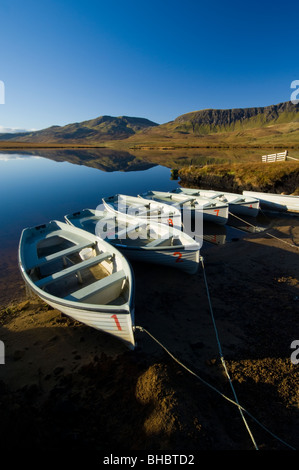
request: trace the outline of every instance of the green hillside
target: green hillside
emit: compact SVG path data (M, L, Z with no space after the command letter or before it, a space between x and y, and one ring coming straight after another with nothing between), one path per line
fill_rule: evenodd
M189 134L206 134L222 132L230 132L237 131L293 122L299 122L299 104L295 105L290 102L287 102L276 105L267 106L267 107L231 109L207 109L188 113L180 116L170 123L166 124L166 127L173 132L185 132Z
M66 144L71 142L84 143L95 143L107 140L121 139L125 139L132 135L139 132L145 128L158 125L148 119L123 116L119 117L101 116L98 118L77 123L73 123L65 126L54 126L38 131L28 133L16 134L4 134L0 135L0 140L7 141L41 143L57 143Z
M64 126L54 126L38 131L19 134L0 134L0 147L14 143L32 145L40 144L44 146L58 144L62 146L75 145L103 146L125 150L131 149L186 148L227 148L237 147L284 148L299 148L299 104L285 103L263 107L224 109L206 109L187 113L179 116L173 121L159 125L147 119L124 116L119 117L103 116L90 120L71 124Z
M216 109L210 109L192 112L179 116L173 121L143 130L140 134L129 137L124 143L132 148L146 148L150 149L165 148L252 148L284 149L299 148L299 105L294 105L290 102L266 107L222 110Z

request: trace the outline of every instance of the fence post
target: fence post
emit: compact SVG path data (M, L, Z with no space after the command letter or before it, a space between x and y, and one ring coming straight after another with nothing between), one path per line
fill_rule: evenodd
M262 161L265 162L271 162L286 161L287 159L288 152L286 149L284 152L268 155L266 155L262 156ZM289 158L291 158L290 156Z

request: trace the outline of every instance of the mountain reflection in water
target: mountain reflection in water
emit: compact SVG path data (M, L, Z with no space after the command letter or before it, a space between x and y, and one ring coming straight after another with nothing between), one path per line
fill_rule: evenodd
M150 189L168 191L179 187L179 180L172 180L171 173L170 157L164 153L165 165L161 165L162 157L149 152L145 159L132 153L105 149L32 149L21 151L0 152L0 253L0 281L3 287L1 295L12 298L17 285L8 278L18 279L21 287L17 259L18 242L23 228L41 224L53 220L64 220L64 215L88 208L96 208L101 202L103 196L119 194L137 195ZM220 227L215 224L204 224L202 252L216 244L222 244L242 238L252 227L242 221L232 220L225 227ZM175 158L179 158L178 152Z
M102 148L104 149L45 149L23 150L18 153L19 157L31 156L42 157L58 162L68 162L73 164L82 165L98 169L105 172L124 171L124 172L133 171L143 171L156 166L156 164L145 161L126 151L118 151Z

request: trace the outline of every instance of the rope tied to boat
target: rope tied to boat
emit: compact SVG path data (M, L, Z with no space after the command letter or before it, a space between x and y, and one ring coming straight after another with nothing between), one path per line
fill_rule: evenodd
M240 409L245 413L253 420L262 428L273 437L288 447L292 450L297 450L292 446L284 441L268 429L261 423L247 410L238 403L225 395L215 387L209 383L189 368L173 355L165 346L146 329L140 326L135 326L135 330L138 330L145 333L150 337L178 364L188 372L199 380L205 385L221 396L223 398ZM256 446L255 449L259 450Z
M214 328L220 356L220 359L228 379L234 396L234 400L228 397L193 371L178 359L157 339L146 329L141 326L135 326L135 330L138 330L144 332L156 342L173 360L188 372L199 380L205 385L221 396L223 398L238 408L246 428L250 436L252 442L256 450L259 450L252 433L246 420L244 414L245 413L270 435L292 450L296 450L296 449L273 433L261 423L239 403L238 399L231 380L224 358L217 328L214 316L205 270L203 259L201 255L200 260L202 265L204 278L207 294L210 311Z
M202 266L204 278L207 294L212 320L216 336L221 362L224 369L229 382L235 399L235 403L240 411L241 416L253 443L256 450L258 450L258 447L255 441L247 422L243 413L243 409L240 405L234 388L226 365L222 351L221 343L220 342L217 328L215 320L209 291L205 270L203 257L200 258Z
M254 228L257 233L265 231L264 230L264 229L258 227L239 217L235 214L234 214L229 211L229 215L230 215L238 219L247 225L248 225ZM268 232L264 232L267 233L265 234L275 239L292 247L295 248L299 249L299 246L292 244L283 240Z

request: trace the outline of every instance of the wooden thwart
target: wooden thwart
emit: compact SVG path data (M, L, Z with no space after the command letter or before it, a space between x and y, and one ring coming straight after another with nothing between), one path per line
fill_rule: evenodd
M111 253L105 252L97 256L93 257L81 262L74 265L63 270L46 277L36 282L36 284L40 289L47 285L51 283L62 279L65 277L78 272L83 269L91 267L111 257Z
M126 274L124 270L119 271L115 272L106 277L96 281L91 284L76 291L64 298L73 301L79 300L84 301L89 297L94 294L99 292L112 285L118 282L120 282L126 279Z

